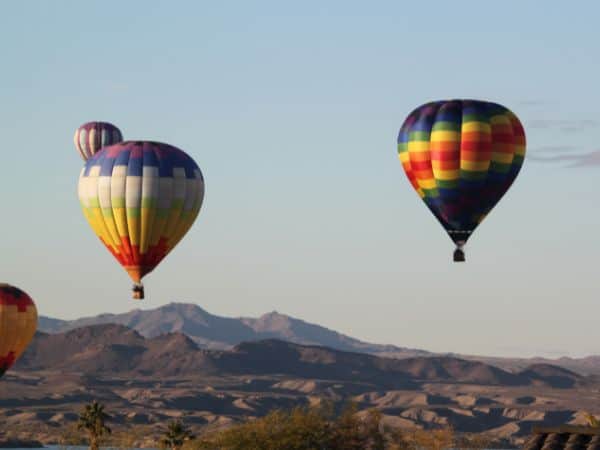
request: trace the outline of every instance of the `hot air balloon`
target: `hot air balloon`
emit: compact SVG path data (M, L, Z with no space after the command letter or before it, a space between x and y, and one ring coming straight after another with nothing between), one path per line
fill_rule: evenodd
M11 367L24 351L34 335L37 327L37 311L34 302L26 293L15 287L5 284L0 284L0 377Z
M80 175L78 191L83 212L92 229L134 281L133 298L144 299L144 291L140 280L153 270L187 233L200 211L204 194L204 181L200 169L191 157L181 150L168 144L144 141L126 141L102 149L88 160Z
M85 161L99 151L102 147L115 144L124 141L121 132L114 124L96 121L86 123L80 126L76 131L74 137L74 142L77 149Z
M398 136L398 154L406 175L415 190L455 243L454 261L465 261L463 246L476 228L507 191L517 176L524 160L526 143L524 129L517 117L505 107L491 102L472 100L450 100L427 103L414 110L404 121Z

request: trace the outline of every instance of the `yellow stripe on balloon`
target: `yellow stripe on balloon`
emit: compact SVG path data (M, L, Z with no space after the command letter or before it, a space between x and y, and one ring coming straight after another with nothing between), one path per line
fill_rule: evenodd
M111 178L106 176L102 176L98 178L98 198L102 212L104 222L107 230L110 235L111 240L115 246L118 246L120 240L119 235L113 214L111 192Z
M470 122L466 122L462 123L461 130L463 132L470 132L491 133L491 127L489 123L474 121Z
M128 238L129 235L128 230L127 222L126 211L124 207L116 207L118 208L113 207L113 215L117 229L119 233L120 238Z
M412 154L413 153L429 152L430 146L430 142L428 141L409 141L408 144L408 152Z
M461 137L459 132L455 131L447 130L436 130L431 132L431 142L460 142Z
M419 179L417 180L419 185L422 189L432 189L437 188L436 182L434 178L430 178L428 179Z
M457 169L453 170L446 170L436 169L438 170L434 170L435 175L435 179L442 180L454 180L459 178L460 176L460 170Z
M104 242L112 246L110 247L116 248L116 245L111 236L106 226L100 207L91 207L90 211L92 218L92 227L94 231Z
M129 235L125 205L126 173L127 171L127 165L115 165L112 170L111 185L111 201L113 214L113 218L119 237L120 242L124 238L128 238Z
M140 239L141 235L140 230L140 218L133 215L128 215L127 219L127 223L129 232L129 239L132 246L140 246Z

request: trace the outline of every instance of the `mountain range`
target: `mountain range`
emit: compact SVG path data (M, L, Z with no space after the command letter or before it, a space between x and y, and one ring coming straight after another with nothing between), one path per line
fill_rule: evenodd
M135 330L145 337L153 337L166 333L183 333L203 348L226 350L242 342L270 339L279 339L294 343L309 345L320 345L343 351L352 351L375 354L386 353L406 357L431 355L431 352L388 345L370 344L326 328L284 315L275 311L265 314L258 318L230 318L217 316L209 313L195 304L172 303L152 310L142 310L138 309L122 314L105 314L68 321L40 316L38 326L39 330L48 333L62 332L85 326L111 323L125 326Z
M165 333L183 333L201 347L207 349L227 350L243 342L277 339L303 345L317 345L343 351L366 353L395 358L408 358L420 356L450 356L468 360L479 361L510 371L520 371L533 364L554 365L585 375L600 375L600 356L590 356L583 358L571 358L565 357L556 359L540 358L509 358L478 356L452 353L438 354L424 350L388 345L368 343L315 324L309 323L274 311L263 315L258 318L229 318L211 314L195 304L177 303L170 304L151 310L136 309L122 314L105 314L73 320L63 320L41 316L38 325L39 330L48 333L58 333L85 326L111 323L125 326L135 330L145 337L155 337Z
M532 425L548 426L585 423L586 412L599 414L600 394L598 377L580 374L556 365L525 360L503 361L509 368L472 359L394 346L370 344L319 326L274 312L258 318L228 318L211 315L196 305L171 304L149 311L136 310L125 314L99 316L69 321L40 317L39 329L27 350L0 382L0 429L9 429L15 437L55 444L63 429L76 426L77 413L84 403L97 400L106 405L115 431L135 431L154 439L162 432L162 425L173 417L184 416L196 434L208 427L222 427L248 417L261 416L274 409L331 402L338 408L348 401L354 402L361 411L377 407L387 426L422 427L452 426L457 432L482 432L499 442L518 444L531 432Z
M416 389L424 382L453 383L506 386L545 386L553 388L572 388L584 382L584 377L559 367L544 365L532 365L523 371L512 373L480 362L440 356L416 357L400 359L379 357L362 353L340 351L325 347L301 345L275 339L240 343L229 350L208 350L199 348L189 337L181 333L169 333L146 339L136 331L122 325L103 324L77 328L63 333L49 334L39 332L17 365L18 370L78 372L90 375L133 376L160 378L187 376L232 376L252 374L256 376L280 374L310 379L331 379L361 383L368 383L381 389Z

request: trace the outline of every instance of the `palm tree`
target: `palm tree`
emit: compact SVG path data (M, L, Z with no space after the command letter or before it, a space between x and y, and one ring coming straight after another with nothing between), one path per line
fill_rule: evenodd
M185 427L182 421L178 419L169 422L166 429L161 438L160 442L163 447L173 450L180 450L185 442L194 438L189 429Z
M100 440L104 434L110 434L111 432L110 428L104 422L110 418L104 411L104 405L100 404L96 401L93 402L85 406L85 407L80 414L77 426L78 430L84 430L87 432L89 439L90 450L98 450Z

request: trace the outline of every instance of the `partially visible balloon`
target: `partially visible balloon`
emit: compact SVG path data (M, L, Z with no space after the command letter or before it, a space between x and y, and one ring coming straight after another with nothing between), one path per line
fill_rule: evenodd
M84 124L77 129L74 136L74 144L84 160L88 159L100 150L102 147L112 145L123 141L122 132L115 126L108 122L89 122Z
M462 248L476 228L507 191L517 176L524 160L526 146L524 129L517 117L505 107L491 102L472 100L451 100L427 103L414 110L403 123L398 136L398 152L401 163L412 186L457 245L454 255L454 261L465 261Z
M37 310L33 301L26 293L15 287L5 284L0 284L0 377L11 367L24 351L33 337L37 327Z
M200 169L191 157L181 150L168 144L145 141L126 141L102 149L88 160L80 175L78 191L83 213L94 232L128 273L134 282L133 298L145 298L141 279L155 268L183 237L191 227L200 211L204 194L204 181Z

